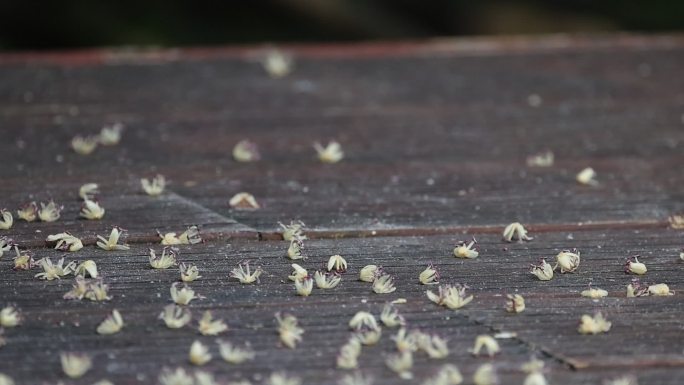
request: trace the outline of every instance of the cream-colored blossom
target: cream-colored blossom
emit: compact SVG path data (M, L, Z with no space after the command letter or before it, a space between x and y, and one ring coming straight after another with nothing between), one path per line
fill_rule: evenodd
M22 219L28 222L32 222L36 220L38 216L38 208L36 202L31 202L24 204L18 211L17 209L17 214L18 218Z
M376 265L367 265L362 268L359 274L359 279L360 281L369 282L373 283L378 276L381 271L381 268Z
M186 264L187 263L180 263L179 268L181 277L181 281L186 282L191 282L201 278L198 267L195 265L190 263Z
M38 211L38 217L41 221L46 222L53 222L59 219L61 214L62 206L58 206L52 199L46 204L40 201L40 208Z
M97 235L98 241L96 242L97 246L104 250L110 251L125 250L130 249L129 245L125 244L119 244L120 237L124 237L126 230L116 226L112 228L112 229L108 238L104 238L102 235Z
M255 143L248 140L242 140L233 147L232 154L234 159L239 162L251 162L260 160L261 156L257 146Z
M607 321L601 312L597 312L594 316L586 315L582 315L580 324L578 328L578 332L582 334L596 334L608 332L612 326L611 322Z
M105 210L97 201L89 200L85 200L82 204L81 210L79 215L84 218L90 220L97 220L102 219L105 214Z
M486 363L478 367L475 372L473 376L473 381L474 385L495 385L499 384L499 380L496 371L495 367L490 363Z
M301 221L291 221L289 225L286 225L278 221L279 226L283 229L282 236L285 241L291 241L294 239L304 240L306 237L303 233L303 229L306 225Z
M74 252L82 249L83 245L82 241L78 238L72 235L68 232L64 232L62 233L49 235L46 239L46 242L56 242L54 249L63 251Z
M196 339L191 345L189 352L188 358L190 363L194 365L201 366L209 362L212 358L212 356L209 352L209 348Z
M640 275L644 275L647 271L647 266L643 263L638 261L639 255L632 257L628 258L626 262L624 267L625 273L632 274Z
M570 250L564 250L559 253L556 258L557 259L557 263L554 270L560 267L560 273L570 273L575 272L578 268L581 260L580 257L580 251L576 249Z
M302 337L304 330L299 327L297 318L295 316L288 314L281 315L280 313L276 313L275 317L278 325L278 332L280 337L280 341L288 348L294 349L298 343L302 341Z
M92 360L88 355L80 353L70 353L64 352L60 354L60 359L63 372L70 378L75 379L82 377L92 366Z
M172 284L170 290L170 294L173 302L179 305L185 305L189 304L193 300L202 298L200 295L196 295L195 291L185 284L179 289L180 283L176 282Z
M479 257L479 252L476 248L476 241L474 237L470 242L460 241L454 249L453 253L455 257L460 258L471 259Z
M174 370L165 367L159 375L158 380L160 385L195 385L195 382L192 376L185 371L182 367L178 367Z
M123 328L124 324L122 316L118 310L114 309L111 314L106 317L98 326L96 330L98 334L104 335L108 335L117 333Z
M413 375L411 371L413 366L413 356L411 351L405 351L395 354L391 355L387 357L386 362L387 367L399 375L400 378L408 380L413 378Z
M657 296L665 296L674 295L674 291L670 290L669 286L668 285L664 283L660 283L660 284L651 285L648 287L648 291L650 295Z
M96 148L98 144L97 137L89 136L85 136L77 135L72 139L71 144L72 149L77 153L81 155L88 155L93 152Z
M306 269L297 264L293 264L290 266L294 269L293 270L292 274L287 277L292 281L294 281L308 277L308 273Z
M75 275L84 277L88 276L92 278L98 278L98 274L99 275L96 263L92 260L86 260L78 265L75 269Z
M579 172L576 176L577 182L584 185L594 186L598 185L598 181L596 179L597 175L593 168L587 167Z
M211 311L205 311L202 317L199 322L198 331L203 335L207 335L214 336L219 334L228 330L228 325L221 319L214 319Z
M250 284L256 282L258 283L260 275L263 273L261 267L257 267L253 272L250 267L249 262L244 262L240 264L239 263L238 267L233 269L230 273L230 277L238 279L242 284Z
M531 267L530 273L536 276L540 280L545 281L552 280L554 273L554 268L550 264L546 262L544 258L541 258L539 264L532 264Z
M602 298L608 296L608 292L605 290L598 288L591 288L584 290L581 292L581 296L590 298L595 299Z
M121 139L121 135L124 127L122 123L116 121L116 123L109 125L104 126L101 130L97 138L99 143L104 146L111 146L115 145L119 143Z
M63 256L56 264L52 262L50 258L45 257L37 261L37 263L43 271L35 275L35 277L46 280L50 280L59 279L72 273L73 273L76 267L76 262L74 261L67 263L65 267L64 262L65 258Z
M522 224L518 222L515 222L510 224L504 229L503 234L503 239L507 242L511 242L515 240L519 241L519 242L532 240L532 238L527 235L527 231Z
M419 280L423 285L438 284L439 282L439 273L433 264L429 264L419 275Z
M203 240L200 235L198 226L193 225L189 227L186 231L177 236L177 233L171 232L164 234L158 233L161 239L161 244L166 246L170 245L191 244L195 244L199 243Z
M227 341L218 340L217 342L219 346L219 352L224 361L233 364L239 364L249 360L253 360L256 355L255 353L248 344L244 347L235 346L231 343Z
M14 306L6 306L0 310L0 327L8 328L12 328L20 325L22 321L22 317L18 309Z
M381 313L380 318L383 324L388 327L392 327L401 326L405 324L405 320L403 316L400 315L396 309L391 303L386 303Z
M79 189L79 197L83 200L94 200L96 196L100 193L99 189L99 185L95 183L87 183L82 185Z
M337 356L336 361L337 367L343 369L353 369L358 367L358 359L361 352L362 347L361 343L358 338L352 337L340 348L340 352Z
M262 60L262 65L267 74L273 78L280 78L286 76L291 72L293 65L293 61L292 56L275 49L272 49L267 52Z
M507 312L512 313L519 313L525 310L525 301L523 296L518 294L507 294L507 299L505 304L505 308Z
M178 253L177 249L172 248L168 247L164 247L161 255L157 256L155 250L151 248L149 250L149 263L152 268L157 269L166 269L173 266L177 264L177 257Z
M396 289L393 278L388 274L384 273L379 276L373 281L373 291L378 294L386 294L394 292Z
M9 210L5 209L0 209L0 230L6 230L10 229L13 225L14 221L12 213Z
M319 142L314 143L314 149L316 150L319 160L324 163L336 163L344 158L344 153L341 146L338 142L334 141L330 141L324 148Z
M186 308L178 306L174 304L170 304L165 306L163 311L160 314L158 318L163 320L165 324L168 328L175 329L181 328L190 322L192 318L190 311Z
M473 295L466 295L467 286L458 284L454 285L440 285L438 289L438 293L436 294L431 291L426 291L428 298L435 303L453 310L459 309L469 303L473 300Z
M287 253L288 258L292 260L304 259L304 256L302 254L302 249L304 248L303 241L300 239L292 239L288 248Z
M491 357L495 355L500 352L500 347L497 341L492 336L486 335L478 335L475 340L474 347L469 351L474 355L480 355L483 348L487 355Z
M326 273L321 271L316 271L314 274L314 280L318 288L323 289L331 289L336 287L341 281L341 277L337 274Z
M229 201L230 206L236 209L259 209L260 206L253 195L249 193L245 192L241 192L234 195Z
M165 189L166 185L166 180L164 176L158 173L154 178L150 179L144 178L140 179L141 185L145 193L151 196L157 196L163 193Z

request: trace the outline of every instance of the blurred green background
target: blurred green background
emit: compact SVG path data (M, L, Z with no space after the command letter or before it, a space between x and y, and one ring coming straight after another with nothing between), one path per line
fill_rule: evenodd
M655 1L581 0L528 0L506 1L478 0L345 0L201 1L129 1L64 1L2 0L0 4L0 50L55 49L103 46L167 46L249 44L269 42L305 42L414 39L442 36L452 36L570 32L633 31L637 32L678 31L684 29L684 0Z

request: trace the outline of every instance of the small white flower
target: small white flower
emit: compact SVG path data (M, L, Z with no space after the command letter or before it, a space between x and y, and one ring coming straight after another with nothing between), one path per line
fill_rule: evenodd
M260 275L263 273L261 267L258 267L252 272L250 268L249 262L244 262L240 264L239 263L238 267L233 269L230 273L230 277L238 279L242 284L250 284L256 282L258 283Z
M32 222L36 220L38 215L38 208L36 202L31 202L24 204L18 211L17 209L17 214L18 218L22 219L28 222Z
M520 222L515 222L508 225L504 230L503 235L503 239L507 242L511 242L514 240L520 241L519 242L532 240L532 238L527 235L527 231Z
M80 276L76 276L74 283L71 290L64 294L63 298L69 300L79 300L83 299L85 295L88 290L88 282L84 278Z
M3 248L3 239L0 239L0 257L2 256L3 250L7 250L13 246L15 250L16 255L13 259L14 265L13 270L29 270L34 267L36 263L33 258L34 257L27 252L29 251L20 252L17 245L12 243L6 244Z
M541 258L539 264L531 264L531 268L530 273L536 276L539 280L543 281L547 281L553 279L553 272L554 268L546 262L544 258Z
M301 385L301 380L297 377L291 377L283 373L272 373L265 384L266 385Z
M388 274L384 273L377 277L373 283L373 291L378 294L388 294L393 292L397 289L395 288L393 278Z
M465 241L460 241L454 249L453 252L454 256L458 258L463 258L470 259L477 258L480 252L476 248L476 241L474 237L469 243Z
M648 287L648 291L650 295L659 296L665 296L674 295L674 292L670 290L667 284L662 283L660 284L651 285Z
M541 153L528 156L526 160L528 167L549 167L553 166L554 162L554 153L548 150Z
M295 316L288 314L281 316L281 313L276 313L275 317L278 325L278 331L280 338L280 340L287 348L294 349L298 343L302 341L302 335L305 331L298 326L298 321Z
M85 292L84 298L88 299L92 301L106 301L111 299L108 293L109 286L100 279L95 280L95 282L88 283L86 294Z
M181 263L179 267L182 282L191 282L197 279L201 278L198 267L196 265L192 264Z
M373 378L368 376L364 376L361 372L354 372L356 373L344 375L338 382L337 385L373 385Z
M182 288L178 289L179 283L175 281L172 285L170 289L170 294L173 302L179 305L185 305L189 304L193 300L202 298L200 295L196 295L195 291L188 286L184 284Z
M97 220L102 219L105 213L105 209L96 201L90 200L85 200L82 204L81 210L79 215L84 218L90 220Z
M435 359L439 359L446 358L449 353L448 345L446 340L436 335L432 335L420 332L417 331L415 341L416 339L416 345L418 349L424 351L431 358Z
M365 282L374 282L377 277L381 271L381 268L375 265L367 265L362 268L359 275L359 280Z
M435 376L432 377L423 382L422 385L458 385L463 382L463 378L461 373L456 365L450 364L444 364L440 369Z
M352 330L359 331L365 329L376 330L380 328L375 318L371 313L363 311L359 311L351 318L348 325Z
M69 262L65 267L64 262L65 258L63 257L54 265L50 258L45 257L41 259L36 263L43 269L43 272L36 274L35 277L46 280L50 280L59 279L72 273L73 273L76 267L76 261Z
M10 251L14 246L16 249L18 255L19 253L18 248L16 248L16 246L12 241L5 237L0 237L0 258L2 257L5 252Z
M347 270L347 263L345 259L341 256L339 255L334 255L329 258L327 265L327 270L330 271L334 270L339 273L344 272Z
M196 370L194 374L195 378L195 385L219 385L217 381L215 379L213 374L211 373L199 370Z
M236 346L227 341L218 340L217 342L219 346L219 352L224 361L233 364L239 364L249 360L253 360L256 354L255 353L248 344L244 348Z
M368 346L375 345L380 340L382 333L381 329L371 330L364 330L358 331L354 333L354 338L358 339L361 344Z
M168 368L164 368L158 378L160 385L194 385L194 380L192 376L186 373L185 369L181 367L177 367L174 371Z
M108 335L117 333L124 327L123 319L121 315L118 310L114 309L110 315L108 315L102 323L100 323L96 330L98 334L104 335Z
M493 356L500 352L500 348L498 342L492 337L488 335L478 335L475 340L474 347L470 351L473 355L478 356L483 348L488 356L492 357Z
M418 349L417 342L417 333L413 331L409 333L404 327L403 327L398 330L396 335L392 336L391 338L395 343L397 350L401 352L408 351L413 352Z
M492 364L487 363L482 365L477 368L473 376L473 381L474 385L497 385L499 382L498 376L494 367Z
M149 248L149 263L152 268L157 269L166 269L177 264L177 256L178 254L177 249L166 247L164 247L160 256L157 256L155 250Z
M60 359L63 372L70 378L75 379L82 377L92 366L92 362L91 358L87 355L78 353L68 353L64 352L60 354Z
M257 146L255 143L248 140L242 140L233 147L232 154L234 159L239 162L251 162L260 160L261 157Z
M122 123L117 122L111 125L105 126L101 129L99 136L97 138L100 145L107 146L117 145L120 141L122 132L124 127Z
M173 232L162 234L158 232L159 237L160 235L162 245L169 245L192 244L196 244L202 242L202 239L199 233L198 226L191 226L179 236L175 235L178 233Z
M189 362L194 365L201 366L209 362L213 358L209 351L208 347L196 339L192 344L189 351Z
M581 260L580 257L580 252L576 249L571 250L564 250L559 253L556 258L557 259L557 263L554 270L560 267L560 273L572 273L576 271L579 266Z
M292 281L294 281L308 277L308 273L306 269L297 264L292 264L293 272L288 278Z
M143 189L145 193L151 196L157 196L163 193L165 189L166 185L166 180L164 176L158 173L155 177L150 180L143 178L140 181Z
M303 241L300 239L293 239L290 241L290 245L287 251L287 256L292 260L304 259L304 256L302 254L303 245Z
M532 372L527 375L523 383L523 385L548 385L548 383L546 379L543 374L544 373L538 372Z
M607 332L610 330L612 323L606 320L601 312L597 312L593 317L589 315L582 315L580 324L577 331L581 334L595 334Z
M413 356L411 351L405 351L389 356L386 360L386 365L393 371L398 374L400 378L405 379L412 379L414 375L410 372L413 366Z
M590 288L581 292L581 296L590 298L595 299L602 298L608 296L608 292L605 290L597 288Z
M296 291L298 295L303 296L309 296L311 294L313 287L313 280L312 278L307 276L303 278L295 280L294 282Z
M319 160L324 163L336 163L343 159L344 155L341 146L338 142L334 141L330 141L325 148L318 142L314 143L314 148L318 155Z
M405 324L405 320L403 316L399 315L398 311L395 308L391 303L387 303L383 308L380 318L383 324L388 327L392 327L401 326Z
M636 278L634 278L631 283L627 286L627 292L626 297L634 297L649 296L649 287L643 284Z
M314 272L314 279L317 287L321 289L331 289L336 287L341 281L341 277L336 274L327 273L319 271Z
M13 379L7 375L2 373L0 373L0 385L15 385L15 383Z
M83 277L89 276L92 278L98 278L98 271L96 263L92 260L87 260L79 264L75 269L75 275Z
M466 295L467 286L458 284L454 285L440 285L438 289L438 294L436 294L431 291L426 291L428 298L435 303L453 310L459 309L469 303L473 300L473 295Z
M181 307L174 304L170 304L165 306L163 311L160 314L158 318L163 320L165 324L168 328L175 329L181 328L191 321L192 317L190 311L186 308Z
M0 230L6 230L10 229L13 225L14 220L13 217L12 213L6 209L0 209Z
M22 318L17 308L13 306L8 306L1 309L0 312L0 327L8 328L12 328L18 326L22 322Z
M60 218L60 213L63 208L62 206L57 206L53 200L51 200L46 204L40 202L41 207L38 211L38 216L41 221L46 222L54 222Z
M596 179L597 174L592 168L588 167L579 172L576 176L577 182L584 185L594 186L598 185L598 181Z
M505 306L506 311L510 313L520 313L525 310L525 301L523 296L518 294L507 294L507 300Z
M97 235L98 240L96 244L99 247L104 250L110 251L121 250L127 250L131 248L126 244L118 244L120 238L124 236L126 230L115 226L111 231L108 239L107 239L100 235Z
M75 237L68 232L50 235L46 238L46 242L56 242L54 249L65 251L74 252L79 250L83 248L82 242L79 238Z
M292 57L278 50L273 49L268 51L263 59L262 64L265 71L273 78L280 78L285 76L289 74L292 69L293 63Z
M71 144L72 149L77 153L81 155L87 155L93 152L96 148L98 144L97 138L92 136L82 137L84 136L77 135L72 139Z
M433 264L429 264L419 275L419 280L423 285L438 284L439 277L439 273Z
M236 194L229 200L229 204L232 208L239 209L259 209L260 206L253 195L249 193L245 192L241 192Z
M79 197L85 201L86 200L94 200L96 196L100 193L98 184L94 183L89 183L82 185L79 189Z
M358 367L358 358L361 352L361 342L355 337L351 337L341 348L336 360L337 367L343 369L353 369Z
M638 261L639 255L632 257L628 258L624 266L625 273L629 274L644 275L647 271L647 266L643 263Z
M303 229L306 225L301 221L291 221L289 225L286 225L278 221L279 226L283 228L282 238L286 241L291 241L294 239L298 239L303 240L307 238L303 233Z
M198 331L203 335L207 335L214 336L228 330L228 325L226 325L224 321L220 319L214 320L211 311L205 311L202 317L199 322Z

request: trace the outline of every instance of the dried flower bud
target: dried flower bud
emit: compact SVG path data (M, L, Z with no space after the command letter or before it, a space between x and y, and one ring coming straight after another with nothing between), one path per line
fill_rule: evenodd
M174 304L167 305L159 316L159 319L162 319L167 327L172 329L176 329L180 328L184 326L191 321L191 315L190 311L186 308L181 307Z
M419 280L423 285L438 284L439 277L439 273L433 264L429 264L419 275Z
M114 309L111 314L107 316L103 322L98 326L96 330L98 334L104 335L108 335L117 333L121 330L124 325L122 317L118 310Z
M158 173L155 177L150 180L143 178L140 179L141 185L145 193L151 196L157 196L163 193L165 189L166 184L166 180L164 176Z
M287 348L294 349L298 343L302 341L302 335L305 331L299 327L297 318L292 315L288 314L281 315L280 313L276 313L275 317L278 325L278 331L280 338L280 340Z
M84 200L94 200L95 198L99 193L99 188L98 184L94 183L89 183L82 185L79 189L79 197Z
M96 148L98 143L97 138L92 136L82 137L84 136L77 135L72 139L71 144L72 149L77 153L81 155L88 155L93 152Z
M589 288L589 289L582 291L581 294L584 297L586 297L594 299L602 298L608 296L608 292L605 290L597 288Z
M647 269L645 264L638 261L639 255L628 258L624 266L625 273L630 274L642 275L646 273Z
M325 273L326 272L316 271L314 274L314 280L318 288L323 289L331 289L336 287L341 281L341 277L337 274Z
M388 327L392 327L401 326L405 324L405 320L403 316L402 317L391 303L387 303L383 308L380 318L383 324Z
M466 293L467 286L458 284L454 285L440 285L438 289L438 294L436 294L431 291L426 291L428 298L433 302L441 306L445 306L450 309L454 310L459 309L472 301L473 297L472 295L468 296Z
M386 358L386 366L393 371L398 374L400 378L408 380L413 378L413 375L411 371L413 366L413 357L411 351L404 351L397 354L394 354Z
M283 228L282 238L286 241L291 241L294 239L304 240L306 237L303 233L303 229L306 225L301 221L291 221L289 225L286 225L278 221L279 226Z
M46 204L40 202L41 207L38 211L38 216L41 221L46 222L54 222L60 218L60 213L63 208L62 206L57 206L53 200L51 200Z
M155 250L150 248L149 251L149 263L152 268L157 269L166 269L177 264L177 257L178 253L177 249L166 247L164 247L161 255L157 256Z
M0 327L8 328L12 328L20 325L22 321L22 317L19 312L17 308L13 306L8 306L1 309L0 312Z
M184 284L182 288L178 289L179 283L175 281L172 285L170 289L170 294L173 302L179 305L185 305L189 304L193 300L202 298L200 295L196 295L195 291L188 286Z
M79 264L75 269L75 275L83 277L89 276L92 278L98 278L98 272L96 263L92 260L87 260Z
M198 267L196 265L192 264L181 263L179 267L182 282L191 282L201 278Z
M594 186L598 185L598 181L595 179L597 174L592 168L588 167L579 172L576 176L577 182L584 185Z
M273 49L268 51L263 60L262 63L264 70L273 78L279 78L283 77L287 75L291 72L293 64L293 60L291 56L280 51Z
M112 228L112 229L108 238L104 238L102 235L97 235L97 246L104 250L110 251L125 250L131 249L127 244L120 244L118 243L121 237L125 235L126 230L116 226Z
M100 145L107 146L112 146L118 144L120 141L122 132L124 127L122 123L117 122L113 124L109 125L103 127L98 137L97 138Z
M375 265L367 265L361 269L359 276L359 280L365 282L374 282L377 277L381 271L381 268Z
M239 263L238 267L231 270L230 277L238 279L242 284L250 284L256 282L258 283L260 275L263 273L261 267L257 267L253 272L250 269L249 262L244 262L240 264Z
M347 269L347 263L345 259L341 256L339 255L334 255L329 258L329 260L327 264L327 270L330 271L334 270L339 273L345 272Z
M192 344L189 351L189 362L194 365L201 366L209 362L213 358L209 351L208 347L196 339Z
M255 356L255 353L248 344L244 348L236 346L227 341L218 340L217 342L219 346L219 352L224 361L233 364L239 364L249 360L253 360Z
M242 140L235 145L232 151L233 158L239 162L251 162L260 160L261 157L256 144L248 140Z
M547 281L553 279L553 272L554 268L546 262L544 258L541 258L539 264L532 264L531 267L530 273L536 276L539 280L543 281Z
M55 249L63 251L75 252L83 248L82 242L79 238L75 237L68 232L50 235L46 238L46 242L56 242Z
M559 253L556 258L557 259L557 263L554 270L560 267L560 273L572 273L576 271L579 266L580 262L580 252L576 249L571 250L564 250Z
M503 239L507 242L512 242L514 239L520 242L524 241L528 241L534 239L527 235L527 231L520 222L515 222L508 225L504 230L503 235Z
M304 259L304 257L301 252L302 252L303 246L304 248L303 241L300 239L295 239L297 238L290 240L290 245L287 251L287 256L292 260Z
M648 291L650 295L659 296L665 296L674 295L674 292L670 290L667 284L662 283L660 284L651 285L648 287Z
M373 283L373 291L378 294L388 294L394 292L396 289L392 276L383 272L381 275L377 277Z
M313 287L313 280L312 278L307 276L301 279L298 279L294 281L297 294L301 296L308 296L311 294Z
M538 154L528 156L526 160L528 167L549 167L553 166L554 162L554 153L548 150Z
M79 353L60 353L60 359L63 372L70 378L75 379L82 377L92 366L92 362L91 358L87 355Z
M6 230L10 229L13 225L14 220L13 217L12 213L6 209L2 208L4 209L0 209L0 230Z
M518 294L507 294L507 300L505 306L506 311L510 313L520 313L525 310L525 301L523 296Z
M488 335L478 335L475 340L474 347L470 351L473 355L478 356L483 348L488 356L492 357L501 351L498 342L492 337Z
M593 317L589 315L582 315L580 324L578 328L578 332L582 334L595 334L607 332L610 330L612 323L606 320L601 312L597 312Z
M245 192L241 192L236 194L229 200L229 204L232 208L237 209L259 209L260 207L255 198L252 194Z
M314 143L314 147L318 155L319 160L324 163L336 163L343 159L344 155L341 146L338 142L334 141L330 141L325 148L318 142Z
M469 243L465 241L460 241L454 249L453 253L455 257L460 258L470 259L477 258L480 252L476 248L476 241L474 237Z
M473 381L474 385L495 385L499 384L498 376L494 367L492 364L487 363L482 365L477 368L473 376Z
M32 222L36 220L38 215L38 208L36 202L30 202L21 206L19 210L17 210L17 216L22 219L28 222Z
M55 265L50 258L44 257L36 263L42 268L43 272L36 274L35 277L46 280L50 280L59 279L72 273L73 273L76 267L76 261L69 262L65 267L64 262L65 258L63 256Z
M214 320L211 311L205 311L202 317L199 322L198 331L203 335L215 336L227 330L228 330L228 325L226 325L224 321L220 319Z
M105 213L105 209L96 201L89 200L85 200L82 204L81 210L79 215L84 218L90 220L97 220L102 219Z

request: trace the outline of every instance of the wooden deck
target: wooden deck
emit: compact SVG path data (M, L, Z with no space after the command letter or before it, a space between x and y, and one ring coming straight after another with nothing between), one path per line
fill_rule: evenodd
M160 51L90 51L41 54L0 54L0 155L0 206L14 211L26 201L52 199L65 206L61 220L52 223L15 221L13 229L0 231L38 258L64 255L45 246L46 235L68 231L84 240L84 249L66 255L67 260L95 260L113 298L102 303L62 300L74 279L43 281L33 277L39 270L13 272L12 251L0 259L0 307L14 303L25 317L22 326L4 329L6 345L0 348L0 370L20 384L92 384L104 377L116 384L155 384L161 367L197 369L188 363L188 348L196 338L210 346L215 359L200 369L214 373L220 384L244 379L260 385L275 370L298 376L305 385L334 384L348 371L335 368L335 356L350 334L346 323L360 309L379 315L384 303L404 297L408 303L396 306L409 326L448 338L451 354L440 361L415 353L414 380L400 380L383 362L393 352L396 329L384 328L379 344L362 349L359 371L374 378L374 384L420 383L446 363L456 363L469 385L478 365L494 363L502 384L521 384L526 376L519 367L533 355L545 361L550 384L594 384L629 373L643 385L681 384L684 380L684 261L680 260L684 231L670 227L669 216L684 212L684 36L616 36L579 38L562 37L453 40L413 43L283 47L296 59L291 75L271 79L259 64L264 48L197 49ZM180 261L198 264L202 277L190 285L205 298L189 304L195 320L183 329L169 330L156 317L170 301L169 287L179 279L178 267L158 271L148 267L148 248L161 249L156 231L178 231L199 224L205 243L180 247ZM287 276L292 272L277 222L305 221L305 261L298 263L311 270L322 268L330 255L342 254L350 264L339 287L299 298ZM476 299L461 310L451 311L429 302L417 275L431 262L440 269L442 283L466 283ZM231 329L219 337L240 344L250 342L257 358L237 366L222 362L213 337L199 335L196 325L204 309L225 320ZM530 264L569 248L579 248L583 260L576 274L559 274L543 283L528 273ZM625 258L638 254L649 269L642 282L669 284L675 296L626 298L626 287L634 277L623 272ZM84 156L73 152L68 143L76 134L96 134L103 124L121 121L126 126L121 143ZM106 216L100 221L79 220L78 187L87 182L99 183ZM305 331L303 344L292 350L280 346L273 317L277 311L296 315ZM360 267L377 263L396 278L396 293L375 295L368 284L357 280ZM59 354L68 351L91 354L94 367L80 380L69 380L61 371ZM515 331L516 338L498 340L503 351L493 358L473 357L468 351L477 335ZM106 235L115 224L128 230L129 251L107 252L94 247L95 235ZM613 322L610 332L589 337L577 333L579 318L600 309ZM346 154L339 164L317 162L312 142L340 141ZM264 269L259 285L242 285L227 276L244 259ZM239 164L231 158L232 146L243 138L258 143L263 160ZM172 182L160 198L143 195L138 178L162 173ZM99 336L94 329L113 308L122 313L126 326L115 336ZM531 242L507 244L500 239L505 224L523 222L534 238ZM252 192L263 208L257 210L231 210L227 200L240 191ZM452 257L456 241L477 238L481 256L470 261ZM505 293L523 294L528 308L516 316L503 311ZM526 156L550 149L557 159L552 167L528 168ZM586 166L597 170L599 186L578 185L574 175ZM609 297L594 301L578 294L590 285L609 291Z

